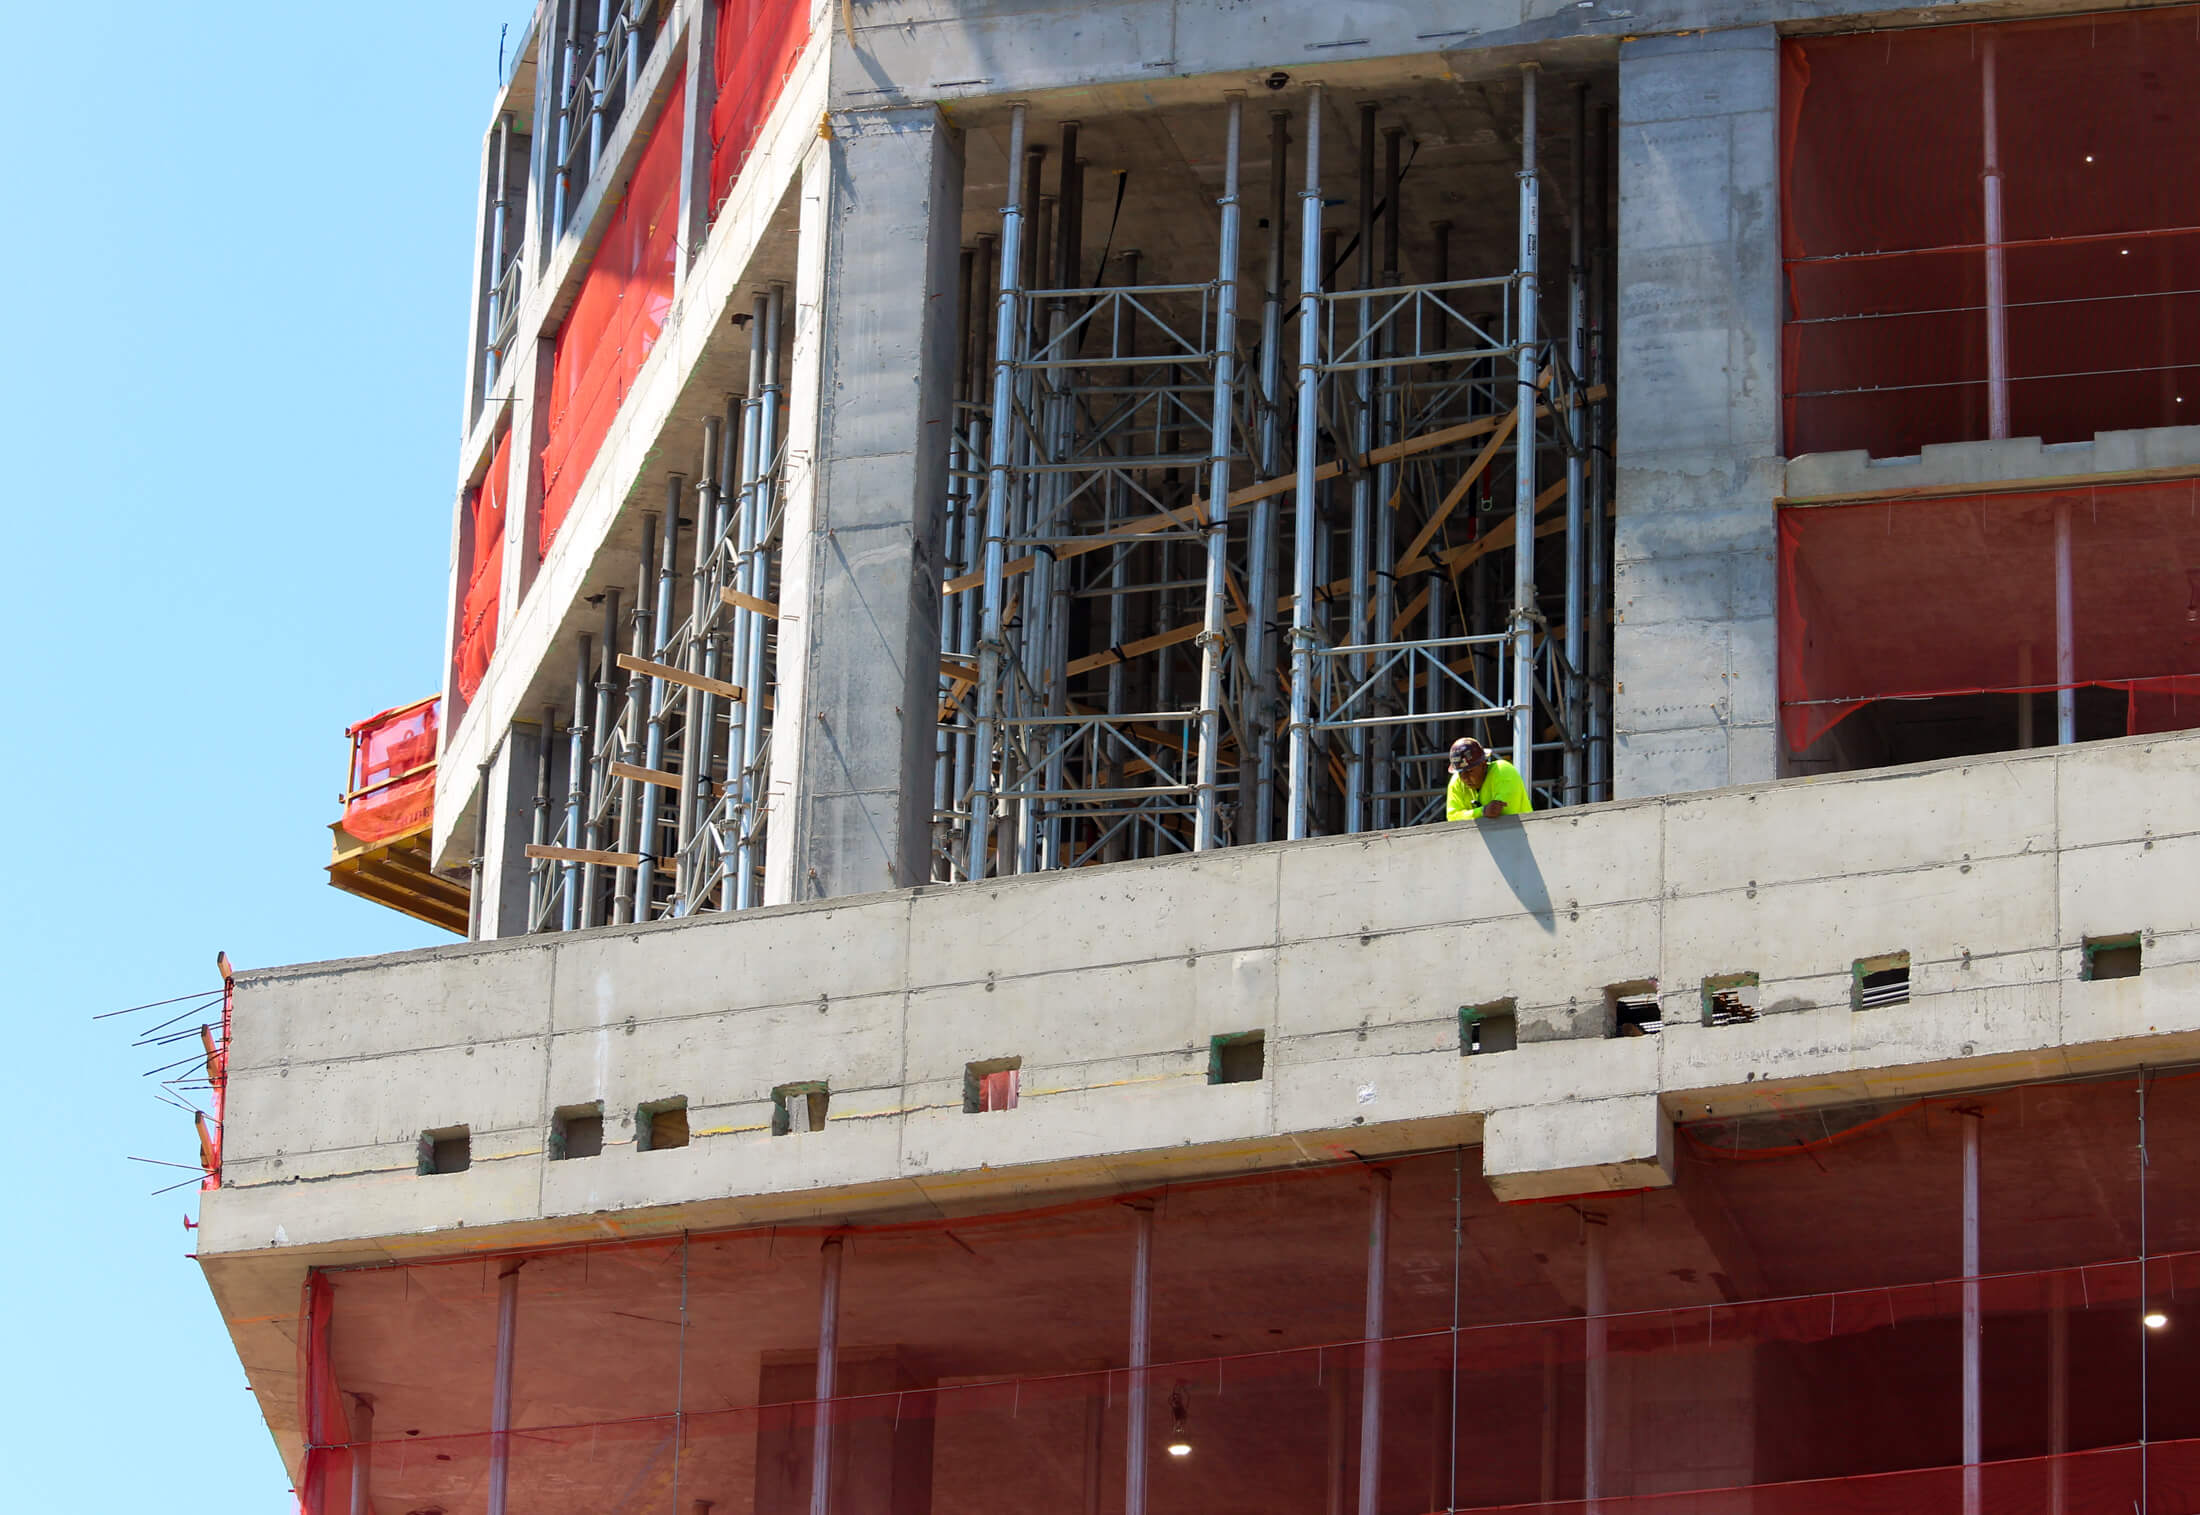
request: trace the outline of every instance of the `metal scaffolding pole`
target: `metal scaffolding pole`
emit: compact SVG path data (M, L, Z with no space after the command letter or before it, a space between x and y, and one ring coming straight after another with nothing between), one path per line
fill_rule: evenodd
M1566 724L1575 738L1565 746L1562 768L1563 797L1566 804L1579 804L1586 798L1586 754L1579 736L1586 731L1586 539L1590 527L1584 473L1587 441L1585 404L1578 394L1562 422L1570 439L1565 462L1565 592ZM1585 258L1587 201L1588 85L1575 85L1573 199L1569 230L1569 297L1567 319L1567 358L1570 374L1579 385L1586 366L1587 274Z
M1149 1399L1148 1366L1150 1351L1150 1293L1154 1216L1149 1205L1132 1207L1135 1230L1128 1372L1125 1447L1125 1515L1145 1515L1147 1487L1147 1458Z
M1962 1178L1962 1406L1963 1506L1965 1515L1978 1515L1981 1507L1982 1413L1982 1327L1980 1277L1980 1139L1981 1113L1975 1110L1958 1112L1963 1121Z
M1585 604L1588 667L1575 669L1587 689L1584 730L1588 753L1589 798L1593 801L1610 800L1610 624L1609 615L1611 547L1607 517L1611 495L1609 399L1589 407L1590 485L1588 507L1588 592ZM1606 327L1606 286L1609 264L1604 250L1609 192L1611 108L1599 107L1594 145L1596 166L1590 215L1595 232L1591 242L1589 318L1593 323L1587 383L1605 387L1609 381L1609 333Z
M552 734L556 728L556 706L547 703L543 709L537 746L535 794L531 813L530 842L539 848L549 842L554 758ZM529 903L527 930L531 932L543 929L555 891L553 864L546 859L532 858L529 867L531 896Z
M1537 164L1537 63L1522 64L1522 167L1519 173L1518 315L1515 333L1518 367L1515 435L1516 470L1513 603L1510 628L1513 646L1512 760L1526 783L1533 784L1535 588L1535 556L1537 356L1536 351L1540 197Z
M501 325L502 279L508 235L510 138L514 117L507 111L499 116L492 149L495 156L494 198L489 219L489 241L488 286L485 311L482 391L484 397L497 376L499 353L495 343Z
M1214 322L1214 364L1207 505L1205 600L1200 646L1201 663L1194 850L1203 852L1221 844L1217 791L1222 733L1222 666L1227 643L1228 520L1235 377L1236 308L1240 223L1240 158L1243 94L1228 94L1223 194L1218 202L1221 211L1220 242ZM1242 746L1239 755L1240 794L1242 798L1248 766Z
M625 710L619 726L623 743L619 758L628 768L639 767L642 755L642 732L647 712L648 686L638 677L628 678ZM622 865L614 868L613 924L629 924L646 917L648 881L643 877L637 889L638 868ZM628 776L618 779L618 851L637 855L641 842L636 833L639 807L636 780ZM648 657L654 649L651 637L651 610L643 590L638 587L631 613L630 654L637 659ZM643 516L643 543L637 575L638 586L650 583L657 546L659 521L654 513Z
M837 1389L837 1348L840 1290L843 1261L843 1240L835 1235L823 1243L818 1356L816 1366L814 1395L816 1410L812 1440L809 1515L830 1515L833 1415L832 1403Z
M491 1414L490 1455L486 1506L488 1515L506 1515L510 1465L513 1375L516 1347L517 1301L520 1264L515 1262L500 1276Z
M756 407L754 485L742 539L750 544L742 590L756 602L769 602L777 494L781 377L779 355L785 307L785 285L774 284L757 304L763 327L762 391ZM746 658L739 681L744 689L736 895L737 908L750 908L759 902L756 865L767 817L761 765L766 697L765 643L771 629L763 612L743 606L740 613L748 618Z
M374 1417L374 1398L366 1394L352 1394L355 1410L351 1418L349 1438L353 1446L350 1488L350 1515L373 1515L371 1482Z
M1591 1503L1602 1496L1602 1466L1609 1370L1605 1238L1606 1216L1583 1211L1585 1276L1584 1295L1585 1334L1583 1474L1583 1500Z
M1344 642L1356 648L1378 639L1372 632L1370 590L1372 573L1373 477L1362 467L1353 471L1348 551L1347 626ZM1374 234L1376 102L1362 101L1359 112L1357 195L1357 289L1367 291L1375 284ZM1347 730L1345 829L1348 834L1364 830L1368 821L1370 732L1362 725ZM1363 458L1376 447L1373 425L1373 371L1363 367L1351 371L1352 447ZM1369 301L1357 300L1357 351L1365 354L1371 337ZM1350 677L1355 688L1365 684L1369 674L1368 654L1356 651L1349 658Z
M589 758L589 709L591 689L592 638L585 633L580 637L573 696L573 720L569 729L567 801L566 816L561 835L564 847L577 849L582 846L582 827L586 813ZM563 865L564 880L560 925L564 931L576 930L582 924L582 864L569 858Z
M669 475L658 568L652 638L647 656L662 665L667 655L675 601L680 513L686 491L685 476ZM637 883L634 920L649 920L662 850L661 823L662 786L653 782L638 783L640 808ZM652 674L648 681L646 697L647 723L641 766L653 772L663 771L666 736L667 699L670 687L663 678Z
M1318 518L1317 459L1320 364L1321 229L1320 134L1324 89L1315 83L1308 93L1304 187L1301 192L1301 244L1298 387L1294 491L1294 577L1287 839L1304 839L1310 832L1314 740L1312 692L1317 635L1314 624L1315 576Z
M1011 110L1009 200L1003 211L1000 287L997 308L992 416L986 490L984 555L976 721L976 758L972 777L966 877L974 882L987 876L986 850L992 812L994 749L998 732L1005 584L1005 540L1008 530L1010 449L1015 429L1008 423L1012 407L1023 256L1023 194L1017 170L1024 160L1026 106L1017 103Z
M1389 1233L1390 1173L1376 1168L1372 1171L1367 1246L1367 1276L1363 1334L1357 1502L1357 1515L1379 1515L1382 1471L1385 1308Z
M1980 33L1983 159L1981 176L1984 218L1989 437L2000 440L2010 435L2010 415L2002 179L1998 139L1998 78L1996 37L1989 28Z
M1239 839L1261 843L1274 839L1276 642L1272 612L1277 594L1280 504L1272 493L1255 503L1249 534L1248 594L1250 614L1245 641L1247 665L1240 722L1242 742L1252 744L1251 756L1240 755ZM1279 476L1283 465L1283 413L1282 306L1288 202L1289 112L1271 110L1267 257L1261 327L1260 473L1265 479ZM1254 787L1250 805L1244 792L1249 770Z
M585 849L592 851L606 850L608 810L611 804L610 754L616 738L612 709L617 686L616 654L621 590L612 587L602 596L604 612L595 690L592 748L589 764L589 787ZM600 865L590 861L583 869L583 924L591 927L602 924Z
M2056 501L2054 523L2057 711L2057 744L2070 745L2076 741L2076 681L2071 507L2065 499Z

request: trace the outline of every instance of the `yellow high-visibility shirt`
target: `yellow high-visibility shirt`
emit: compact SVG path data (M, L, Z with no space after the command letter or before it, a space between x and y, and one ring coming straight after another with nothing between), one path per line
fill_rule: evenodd
M1463 774L1453 774L1447 789L1446 802L1447 821L1479 819L1483 807L1493 802L1502 802L1506 816L1532 812L1532 802L1529 791L1518 769L1509 761L1493 758L1488 763L1483 782L1479 789L1469 787Z

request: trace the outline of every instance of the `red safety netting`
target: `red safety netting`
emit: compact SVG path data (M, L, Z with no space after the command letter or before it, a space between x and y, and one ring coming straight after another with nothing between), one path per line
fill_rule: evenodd
M347 729L351 744L349 782L342 819L343 829L359 841L372 844L427 826L432 817L440 699L432 697L377 714Z
M2200 422L2200 177L2164 168L2186 160L2200 122L2200 8L2187 6L2025 21L1788 39L1784 44L1782 222L1789 304L1783 360L1789 455L1860 448L1882 457L1989 435L1986 79L1992 73L2000 176L2010 435L2084 441L2098 431Z
M307 1515L342 1512L356 1465L377 1508L478 1515L501 1478L511 1507L545 1515L617 1510L802 1515L821 1427L830 1427L831 1508L903 1515L1010 1509L1193 1515L1587 1508L1592 1465L1599 1508L1653 1515L1831 1515L1831 1511L1958 1511L1974 1477L1983 1511L2125 1512L2143 1489L2156 1510L2188 1509L2200 1485L2200 1079L2155 1076L2034 1085L1886 1109L1707 1121L1684 1132L1674 1187L1544 1206L1498 1204L1467 1149L1102 1195L1035 1209L872 1225L788 1226L321 1272L300 1325ZM1961 1468L1965 1314L1979 1320L1980 1466ZM1984 1276L1960 1278L1965 1153L1977 1151ZM1126 1368L1140 1256L1146 1260L1147 1368ZM833 1397L818 1400L818 1348L826 1299L836 1299ZM1383 1237L1380 1339L1366 1340L1372 1236ZM1146 1449L1145 1499L1127 1498L1132 1439ZM499 1341L511 1356L507 1419L497 1420ZM1585 1314L1594 1269L1609 1313Z
M499 435L483 478L466 493L460 550L462 592L455 645L453 677L461 702L472 701L496 647L499 625L511 433L508 428Z
M671 305L679 249L678 222L681 146L686 103L683 79L661 113L555 342L546 435L540 454L542 498L537 551L547 554L636 376L657 341Z
M2129 732L2200 726L2200 480L1782 510L1779 514L1781 694L1786 741L1799 752L1870 700L2102 685L2126 692ZM2074 678L2057 678L2057 517L2069 523Z
M715 91L710 123L712 217L728 197L764 123L793 70L808 39L809 5L803 0L716 0L714 67Z

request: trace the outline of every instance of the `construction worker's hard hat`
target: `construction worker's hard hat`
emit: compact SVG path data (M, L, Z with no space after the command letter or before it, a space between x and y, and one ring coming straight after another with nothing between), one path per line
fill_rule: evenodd
M1473 737L1462 737L1452 744L1449 755L1449 769L1453 772L1464 772L1486 761L1486 753L1481 743Z

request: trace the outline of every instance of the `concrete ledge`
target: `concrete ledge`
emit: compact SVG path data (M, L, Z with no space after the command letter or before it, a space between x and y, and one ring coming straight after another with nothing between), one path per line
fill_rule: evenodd
M1653 1092L1620 1098L1512 1108L1491 1113L1484 1127L1483 1178L1500 1200L1512 1202L1619 1193L1672 1185L1674 1173L1673 1125Z
M1861 450L1806 455L1788 460L1785 502L1800 503L2047 480L2109 480L2114 476L2163 470L2200 470L2200 425L2101 432L2091 441L2048 445L2033 437L1925 446L1918 456L1873 458Z

